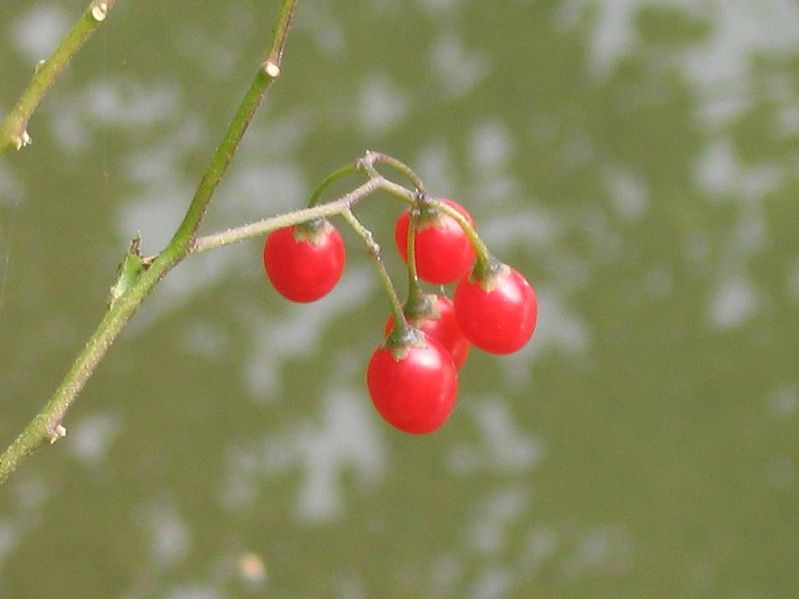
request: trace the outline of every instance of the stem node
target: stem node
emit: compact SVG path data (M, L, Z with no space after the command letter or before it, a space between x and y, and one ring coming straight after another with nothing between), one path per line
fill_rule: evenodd
M20 150L25 147L32 143L32 139L27 130L23 129L22 133L12 139L16 150Z
M100 22L104 21L107 16L108 12L108 6L107 2L101 1L93 5L90 12L93 19L99 23Z
M267 76L273 79L277 78L281 72L280 66L275 63L271 61L267 60L263 65L263 69Z
M47 436L51 445L58 441L61 438L66 436L67 432L66 428L61 424L57 424L52 427L48 427Z

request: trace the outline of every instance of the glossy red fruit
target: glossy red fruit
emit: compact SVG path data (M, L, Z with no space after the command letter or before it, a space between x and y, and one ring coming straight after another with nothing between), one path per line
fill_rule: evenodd
M263 260L268 277L277 291L291 301L306 303L318 300L331 291L342 275L345 263L345 248L340 234L334 226L323 218L304 224L276 230L267 237L263 253Z
M475 255L472 245L458 223L452 218L438 211L429 208L424 210L415 231L415 251L418 274L421 279L436 284L447 284L455 281L466 275L470 271ZM407 247L410 213L406 211L399 216L395 226L395 240L402 259L407 262ZM469 213L459 204L451 199L441 200L457 210L473 225L473 220Z
M522 348L533 335L537 323L538 307L535 291L521 274L506 265L501 265L491 274L482 280L474 280L470 277L463 278L455 290L454 305L458 323L466 337L476 346L490 353L505 354L514 352Z
M399 352L383 345L374 352L367 369L367 385L375 408L388 423L402 431L414 434L429 433L441 427L451 414L455 406L458 383L455 366L449 353L436 341L421 334L419 343L406 346Z
M431 295L432 303L432 314L426 317L416 318L407 314L409 324L419 329L440 343L450 354L457 369L461 368L468 356L470 343L458 325L453 304L450 299L442 295ZM393 317L389 315L385 327L385 334L388 335L393 327L394 321Z

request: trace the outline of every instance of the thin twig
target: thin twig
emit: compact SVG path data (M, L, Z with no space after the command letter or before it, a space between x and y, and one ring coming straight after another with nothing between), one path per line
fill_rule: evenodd
M169 270L179 263L187 254L193 245L197 231L218 184L237 149L240 141L267 88L280 71L280 62L297 0L283 0L279 11L276 29L267 62L260 65L256 76L241 102L222 141L216 150L203 176L183 221L168 245L112 304L51 399L0 457L0 485L4 482L24 458L47 441L53 442L67 433L62 423L66 413L119 333L147 296ZM276 72L267 68L270 61L278 67ZM103 4L95 2L91 6Z
M183 220L164 253L176 252L180 255L185 255L193 244L200 224L211 201L215 190L221 179L266 91L281 71L282 58L297 0L283 0L279 13L272 43L266 61L261 65L243 99L222 141L216 150Z
M223 232L198 238L190 253L199 253L255 237L266 235L275 230L315 219L341 214L362 199L375 191L386 188L388 181L380 177L370 180L339 199L312 207L265 219L227 230Z
M20 149L32 142L27 130L29 121L33 113L49 89L70 61L90 36L105 19L116 0L91 0L79 19L52 55L38 64L28 86L18 100L14 107L0 126L0 154L11 148Z

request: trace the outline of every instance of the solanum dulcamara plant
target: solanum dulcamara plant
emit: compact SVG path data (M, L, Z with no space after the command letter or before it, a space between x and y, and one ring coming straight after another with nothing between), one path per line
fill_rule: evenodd
M291 301L305 303L320 300L334 288L344 272L347 251L336 225L340 219L359 235L374 263L390 306L382 342L370 358L365 373L366 388L378 413L392 426L411 434L431 433L443 425L454 410L458 389L458 370L463 367L472 345L488 353L505 354L520 350L533 335L539 314L534 289L521 274L489 253L469 212L455 200L432 196L416 173L403 162L386 154L371 151L325 178L302 209L203 236L199 233L215 192L266 92L283 71L283 56L298 0L280 0L273 37L219 144L211 156L183 218L168 244L157 255L143 256L138 236L133 239L118 269L101 320L49 400L0 456L0 485L16 469L22 460L43 444L55 442L66 434L64 422L67 412L123 328L149 294L171 270L187 257L250 238L264 239L263 262L267 276L278 293ZM33 112L72 58L107 17L118 0L91 0L54 52L36 65L30 82L0 126L0 153L26 148L33 141L28 129ZM408 293L403 304L383 264L380 247L352 210L358 203L381 190L404 204L395 226L396 249L407 265ZM365 181L344 195L328 201L321 200L331 184L346 176L365 177ZM380 169L390 169L406 181L407 187L384 176ZM448 285L455 287L451 298L440 291ZM426 292L421 284L435 285L439 292Z

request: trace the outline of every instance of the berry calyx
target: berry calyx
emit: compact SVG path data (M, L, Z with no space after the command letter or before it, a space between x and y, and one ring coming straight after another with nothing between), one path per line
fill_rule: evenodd
M445 296L434 294L423 296L423 301L405 307L405 315L409 324L421 330L428 338L432 338L439 342L450 354L457 369L462 367L469 353L470 343L459 327L456 317L453 302ZM390 315L386 323L385 330L386 336L393 329L394 318Z
M494 263L486 274L481 277L475 273L461 280L455 291L454 304L457 321L464 334L473 344L489 353L502 354L512 353L522 348L533 335L537 323L538 307L535 291L523 276L514 269L504 264Z
M263 261L267 275L277 291L291 301L305 303L316 301L329 293L339 280L343 272L346 261L344 243L338 230L325 219L316 219L307 223L277 230L271 233L266 240L263 252Z
M418 209L414 239L417 270L420 278L433 284L447 284L458 280L469 272L475 257L475 252L466 234L455 219L428 205L421 201ZM402 259L407 262L407 246L411 212L405 211L399 217L395 226L395 241ZM459 212L473 225L473 219L463 206L450 199L440 200Z
M458 385L456 369L451 356L437 341L417 331L412 341L400 341L400 347L392 344L397 339L407 339L406 335L392 333L384 344L374 352L367 368L367 386L375 408L388 423L405 433L418 434L429 433L441 427L454 410Z

